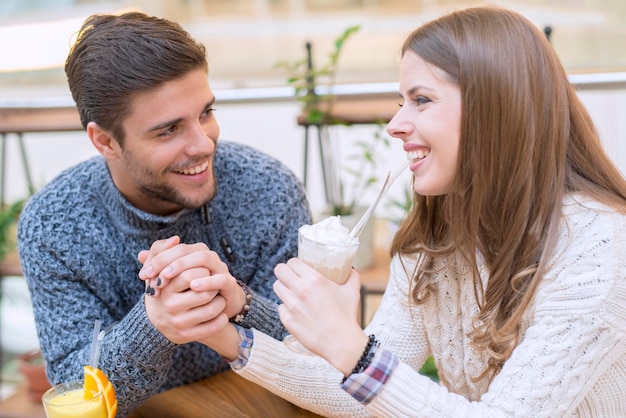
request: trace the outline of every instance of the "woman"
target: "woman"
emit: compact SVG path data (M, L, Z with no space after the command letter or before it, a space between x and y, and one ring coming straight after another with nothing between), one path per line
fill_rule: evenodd
M490 7L468 9L448 14L415 30L403 44L400 71L400 109L387 128L389 134L402 140L414 178L414 206L392 241L390 281L378 311L364 333L355 319L359 282L356 272L343 287L325 279L298 259L277 266L274 290L283 302L279 309L284 326L317 357L290 352L284 345L255 330L237 329L244 342L233 352L233 326L203 341L235 361L231 364L239 374L266 387L293 402L324 415L341 416L375 415L386 416L626 416L626 345L626 182L604 152L590 117L569 82L554 50L540 30L516 12ZM433 354L442 384L433 382L417 372L428 356ZM216 276L191 280L190 288L205 291L226 278Z

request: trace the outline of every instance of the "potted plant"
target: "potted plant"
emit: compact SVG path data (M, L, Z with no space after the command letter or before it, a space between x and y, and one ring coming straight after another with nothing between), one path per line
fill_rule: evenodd
M288 72L287 83L294 88L294 93L303 106L303 113L306 120L309 124L325 125L335 123L330 117L333 103L336 97L333 93L340 56L346 41L353 35L361 29L359 24L345 29L341 35L335 39L333 48L329 54L326 62L322 66L314 67L312 59L312 42L306 42L306 56L295 61L281 61L276 64L277 67L282 68ZM321 91L323 86L326 91Z
M288 74L287 83L293 87L295 95L302 105L303 125L315 125L319 131L325 194L328 208L324 211L323 216L340 216L344 225L349 228L355 225L370 203L362 200L372 188L376 188L379 182L377 171L380 161L377 156L382 148L389 146L389 138L385 135L382 123L378 125L372 138L355 141L352 153L342 161L340 154L331 152L330 126L347 125L344 121L333 116L333 105L337 99L333 92L340 56L347 40L360 30L360 25L347 27L335 40L333 48L327 57L327 61L320 66L313 66L311 54L311 42L306 42L306 57L292 62L280 61L276 66L286 70ZM361 243L354 263L357 268L369 267L373 261L373 232L370 224L360 236Z
M15 228L19 214L20 214L26 200L22 199L8 205L3 205L0 209L0 263L4 259L6 255L15 251L16 245Z

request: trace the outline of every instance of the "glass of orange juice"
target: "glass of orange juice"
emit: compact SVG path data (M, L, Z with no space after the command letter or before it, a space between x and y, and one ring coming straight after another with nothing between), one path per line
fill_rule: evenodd
M103 394L101 391L93 392L85 390L83 380L77 380L59 384L54 386L44 393L42 399L47 418L107 418L108 414Z

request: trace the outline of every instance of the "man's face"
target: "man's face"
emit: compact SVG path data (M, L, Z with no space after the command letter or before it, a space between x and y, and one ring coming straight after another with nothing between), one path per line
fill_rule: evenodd
M108 161L113 180L120 191L131 204L147 212L162 215L172 214L184 208L198 208L213 198L216 192L216 184L213 171L213 161L219 135L219 127L213 113L214 96L209 86L206 72L200 68L190 72L182 78L164 83L158 90L136 95L132 100L129 114L122 124L125 134L122 148L113 140L116 157Z

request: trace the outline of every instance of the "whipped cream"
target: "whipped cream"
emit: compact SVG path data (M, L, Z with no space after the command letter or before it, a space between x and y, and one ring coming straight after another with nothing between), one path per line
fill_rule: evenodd
M298 257L329 279L341 284L345 282L349 274L354 256L358 248L358 239L350 237L348 228L342 225L339 216L332 216L312 225L303 225L299 230Z
M311 240L332 245L353 245L358 244L358 240L354 238L350 237L348 228L341 224L340 216L332 216L312 225L303 225L299 230L300 234Z

